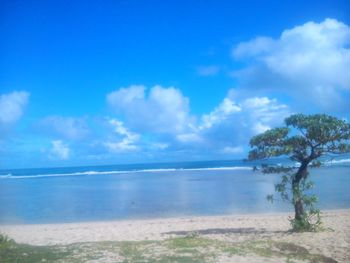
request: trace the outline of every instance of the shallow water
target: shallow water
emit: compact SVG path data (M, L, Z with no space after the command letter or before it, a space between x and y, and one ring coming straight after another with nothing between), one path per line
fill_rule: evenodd
M0 223L50 223L84 221L115 220L137 218L153 218L194 215L213 215L293 211L288 204L278 201L272 204L266 201L266 195L274 192L274 185L279 179L280 175L263 175L246 167L237 166L225 168L210 168L186 167L190 169L171 169L167 167L159 169L113 172L107 171L91 173L92 172L66 171L62 173L51 170L51 174L58 174L62 176L44 176L38 175L26 177L20 174L18 178L6 177L0 178ZM325 209L333 209L350 208L350 165L324 167L313 170L310 175L316 186L315 191L319 196L319 207Z

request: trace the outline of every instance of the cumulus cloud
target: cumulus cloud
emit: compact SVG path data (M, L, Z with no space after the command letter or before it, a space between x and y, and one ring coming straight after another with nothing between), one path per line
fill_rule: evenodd
M202 118L202 125L199 127L200 129L212 127L215 123L219 123L226 120L227 119L233 114L242 110L242 108L240 107L233 101L229 98L225 98L219 106L214 109L211 113L203 115Z
M135 144L140 140L140 135L132 132L127 129L122 122L116 119L110 119L109 122L118 138L104 142L105 147L110 151L116 153L124 152L128 152L138 150L139 147Z
M280 103L275 99L270 99L267 97L253 97L235 101L234 97L230 97L231 91L229 95L223 100L221 104L208 114L202 116L201 122L198 127L197 134L203 140L207 142L205 146L215 149L221 149L221 153L234 154L242 153L244 148L248 143L250 137L271 128L282 124L284 118L290 115L290 110L288 106Z
M264 96L248 97L243 98L235 96L235 92L230 91L220 104L210 112L196 117L190 116L189 101L178 89L156 86L147 91L145 86L139 85L117 90L107 95L107 102L114 112L118 115L118 119L110 119L109 124L114 127L114 136L103 143L112 152L120 152L149 150L186 151L209 152L221 154L237 155L242 153L247 144L250 137L282 123L285 117L291 113L287 105L280 103L276 100ZM142 139L140 134L146 135Z
M202 116L202 122L198 129L202 130L209 129L216 125L221 125L224 123L231 123L235 126L242 128L241 125L245 126L244 131L245 133L248 127L252 134L263 132L272 127L281 123L286 116L290 113L288 106L284 104L278 103L276 99L270 99L267 97L255 97L247 98L241 101L237 102L229 97L226 97L219 106L214 109L211 113Z
M269 129L274 126L280 125L283 122L284 118L290 115L290 111L287 105L278 103L276 99L270 99L267 97L254 97L245 99L242 103L242 107L244 108L246 113L249 113L248 117L250 124L251 130L254 135L265 131Z
M112 92L107 95L107 103L115 113L124 118L126 124L133 129L137 131L173 134L178 134L184 132L192 125L193 121L192 117L189 114L189 99L182 95L181 91L173 87L164 88L164 87L158 85L151 88L148 92L145 86L136 86L134 85L127 88L122 88Z
M51 141L52 146L50 152L50 157L53 159L67 160L69 158L70 154L70 150L67 144L60 140L55 140Z
M77 140L85 138L89 133L89 129L85 119L83 118L66 117L60 116L49 116L39 121L38 125L41 131L51 136L58 137L62 137L69 140Z
M274 39L269 37L258 37L249 41L238 44L232 51L233 58L247 62L248 66L242 70L233 72L233 76L237 78L242 88L252 88L273 89L283 91L287 91L299 99L309 102L313 102L319 107L328 110L346 106L346 101L344 101L342 94L349 95L350 89L350 74L347 73L350 66L350 27L347 25L334 19L326 19L319 23L311 22L283 31L278 39ZM328 94L326 100L324 94Z
M271 48L275 46L275 42L272 38L266 37L258 37L250 41L241 43L237 45L238 46L234 48L232 52L233 57L238 58L253 57L259 55L268 53L271 49Z
M20 119L23 113L24 108L27 104L29 99L29 93L25 91L16 91L11 93L0 95L0 124L3 125L9 125L14 123Z

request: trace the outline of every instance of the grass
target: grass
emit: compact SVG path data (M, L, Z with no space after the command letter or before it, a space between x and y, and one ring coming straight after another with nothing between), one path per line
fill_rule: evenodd
M21 245L15 243L14 241L2 236L0 239L0 262L4 263L29 262L27 263L48 262L56 262L60 259L65 257L69 254L60 247L34 246L26 245L23 244Z
M234 243L201 237L194 235L169 239L162 241L112 242L98 242L78 243L66 246L62 245L50 246L35 246L18 244L4 236L0 236L0 262L5 263L26 263L55 262L59 263L64 262L70 262L74 263L85 262L94 260L98 262L144 263L152 262L159 263L167 263L176 262L181 263L216 262L218 257L223 255L227 257L256 255L263 258L275 257L280 258L282 262L292 263L296 260L313 263L332 263L336 262L334 259L317 254L311 254L306 248L291 243L270 241L261 241Z

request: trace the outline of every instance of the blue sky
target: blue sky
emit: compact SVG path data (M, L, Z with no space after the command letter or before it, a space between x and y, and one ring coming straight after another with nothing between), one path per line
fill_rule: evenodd
M0 20L0 168L84 165L147 162L222 159L233 159L245 157L250 137L269 128L280 125L285 117L294 112L312 113L321 112L349 119L350 85L350 5L346 1L1 1Z

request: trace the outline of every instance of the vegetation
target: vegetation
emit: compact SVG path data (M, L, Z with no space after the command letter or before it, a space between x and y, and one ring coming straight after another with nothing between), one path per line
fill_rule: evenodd
M249 153L249 160L262 160L279 156L288 156L293 162L297 162L297 165L282 165L276 166L263 164L261 167L262 173L283 173L281 182L275 185L275 190L280 193L282 200L292 203L295 211L295 215L291 222L293 230L298 231L316 231L321 225L320 211L314 207L317 200L316 195L308 195L306 191L313 187L313 183L309 179L308 167L320 167L322 163L319 158L324 155L330 156L350 152L350 124L343 120L323 114L311 115L296 114L285 119L285 127L271 129L263 133L253 137L250 141L250 145L252 149ZM273 195L269 195L268 200L273 201Z
M234 243L205 238L194 235L169 239L162 241L115 242L104 242L78 243L66 246L65 245L47 246L34 246L19 244L0 235L0 262L5 263L13 263L17 262L24 263L57 262L57 263L70 262L74 263L91 262L150 263L169 263L173 262L184 263L194 263L217 262L219 257L226 256L228 259L241 256L257 256L263 258L277 257L283 262L296 262L293 260L308 262L331 263L338 262L333 259L319 254L311 254L303 247L291 243L271 241L254 241Z

